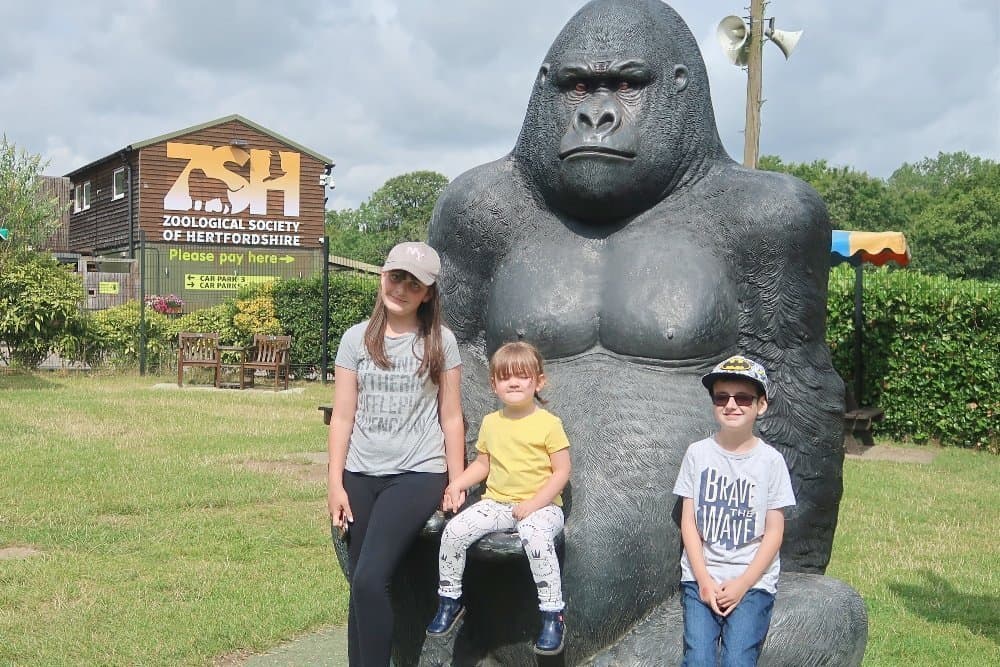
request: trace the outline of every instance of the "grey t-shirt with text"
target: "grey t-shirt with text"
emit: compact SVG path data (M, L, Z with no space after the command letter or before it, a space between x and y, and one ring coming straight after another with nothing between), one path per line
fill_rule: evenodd
M760 439L750 452L735 454L723 449L712 437L691 444L685 455L673 491L677 496L693 499L697 527L703 541L703 553L708 571L714 580L720 583L741 575L756 554L763 536L766 511L794 505L795 500L786 461L778 451ZM776 555L760 580L752 586L775 594L780 568L780 559ZM685 549L681 560L683 581L696 581Z
M391 363L390 369L381 369L372 361L364 344L367 320L348 329L342 337L334 365L356 372L358 397L354 425L349 444L345 469L352 472L380 476L408 472L446 472L446 464L443 435L438 414L438 387L428 377L417 375L423 352L423 341L414 334L384 338L386 354ZM452 369L461 363L456 340L450 329L442 328L442 340L445 359L444 370Z

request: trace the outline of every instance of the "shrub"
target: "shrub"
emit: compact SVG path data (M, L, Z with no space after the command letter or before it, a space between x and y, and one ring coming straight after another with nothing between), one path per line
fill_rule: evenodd
M292 335L291 364L320 367L322 354L322 285L320 277L308 279L282 281L274 286L274 301L278 316L285 333ZM347 328L367 318L371 313L378 287L377 279L351 274L330 274L329 300L330 318L328 359L331 366L342 335Z
M282 334L282 325L278 318L273 296L275 282L268 282L256 286L239 295L234 304L233 325L248 345L254 334Z
M54 344L53 350L63 360L93 366L98 366L102 363L103 343L100 337L100 332L95 323L93 315L84 310L80 319L67 324Z
M94 339L100 353L90 362L94 364L105 363L116 369L130 368L138 365L139 351L139 336L140 310L138 301L132 301L119 306L96 312L93 316ZM145 316L146 346L146 360L149 367L161 367L170 363L175 346L176 336L171 333L172 321L164 315L151 309L146 309Z
M245 339L244 334L233 325L235 306L231 300L208 308L197 310L170 321L169 330L172 345L176 350L177 335L182 332L205 333L212 333L216 332L220 334L220 344L227 345L246 345L249 341Z
M918 442L937 441L944 445L984 448L1000 454L1000 400L1000 355L997 344L997 333L1000 329L1000 284L950 279L939 276L926 276L913 271L869 268L864 271L864 389L859 403L884 408L886 415L878 431L892 437ZM844 265L830 272L827 336L834 363L846 382L853 383L853 269Z
M7 344L8 355L4 360L16 366L29 369L35 368L54 350L66 331L77 331L83 326L84 315L79 306L84 296L81 278L51 257L35 253L22 253L17 260L6 258L0 268L0 340Z

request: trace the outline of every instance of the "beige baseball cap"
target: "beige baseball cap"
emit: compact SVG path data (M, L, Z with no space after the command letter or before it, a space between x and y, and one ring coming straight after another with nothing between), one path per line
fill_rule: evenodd
M440 259L436 251L424 242L404 242L398 244L391 249L382 268L382 272L394 270L402 270L408 272L423 284L429 286L434 284L440 272Z

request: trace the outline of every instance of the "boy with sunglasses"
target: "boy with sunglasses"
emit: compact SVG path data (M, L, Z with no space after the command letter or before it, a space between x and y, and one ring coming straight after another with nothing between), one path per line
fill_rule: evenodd
M782 454L753 434L754 420L768 410L769 383L764 368L755 361L738 354L718 364L701 381L711 394L715 419L720 427L714 436L689 445L672 492L682 498L681 533L684 547L681 582L684 616L684 662L686 666L717 665L717 655L722 666L755 665L768 630L780 568L779 554L784 528L783 508L795 504L789 473Z

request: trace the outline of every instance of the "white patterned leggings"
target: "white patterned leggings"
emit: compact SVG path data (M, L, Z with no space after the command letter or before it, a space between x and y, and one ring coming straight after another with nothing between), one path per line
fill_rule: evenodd
M483 498L451 519L443 532L439 554L439 595L454 599L462 596L462 581L466 560L466 551L474 542L488 533L516 529L529 561L530 567L538 592L540 611L561 611L564 607L561 588L560 568L553 542L565 523L561 507L551 504L536 511L521 521L516 521L512 514L513 505Z

